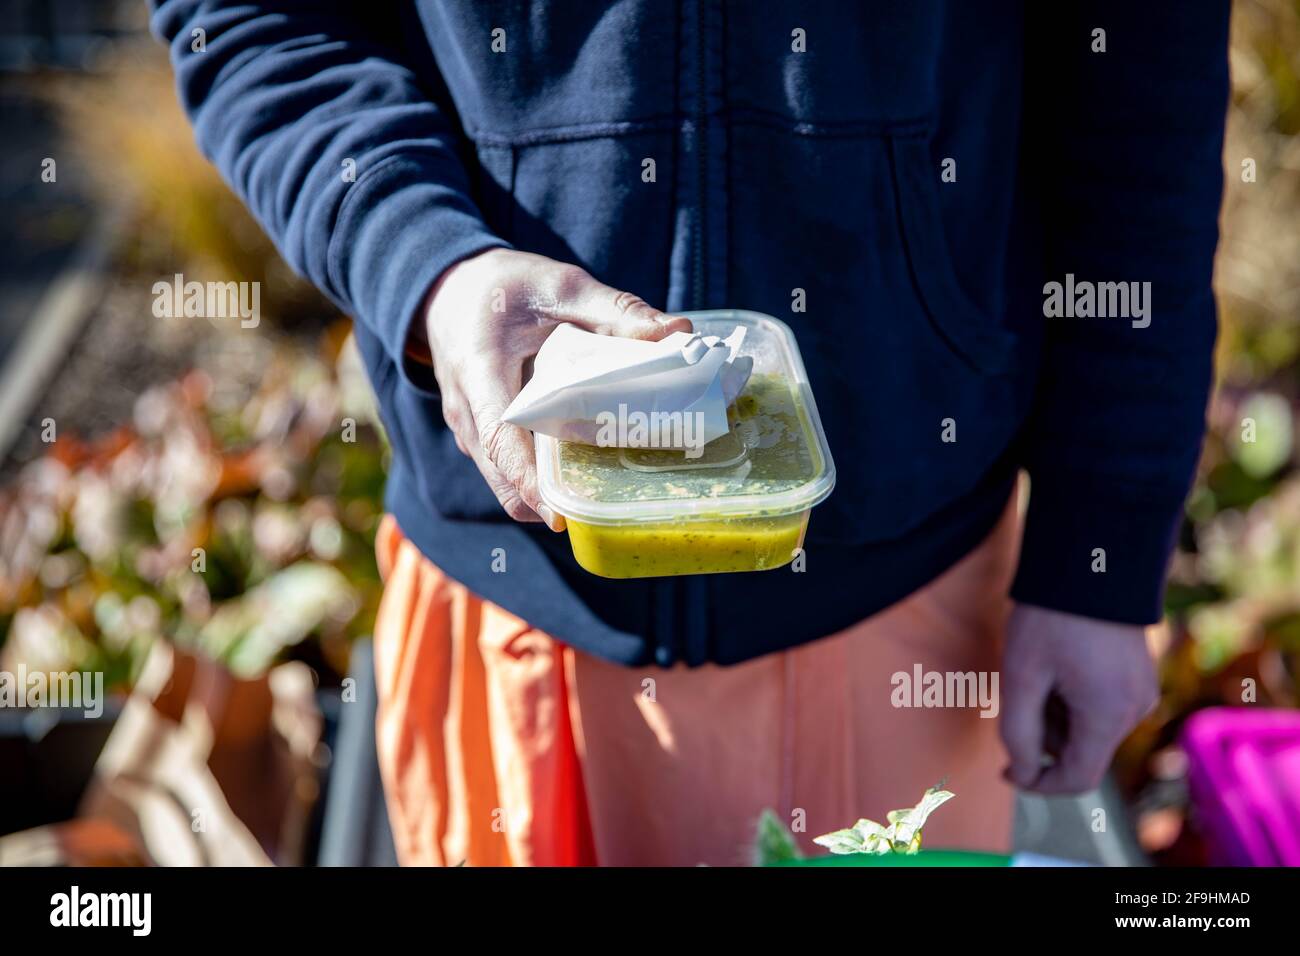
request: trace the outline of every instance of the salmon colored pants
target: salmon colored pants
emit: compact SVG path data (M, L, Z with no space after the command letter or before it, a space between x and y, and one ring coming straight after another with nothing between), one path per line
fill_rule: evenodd
M1006 851L1010 841L1014 792L1000 777L1006 762L994 719L981 717L979 707L901 708L893 704L895 672L996 672L1020 534L1014 499L996 528L976 550L914 595L842 632L812 643L728 667L622 668L565 645L451 580L417 551L388 516L377 538L378 559L386 584L375 628L378 753L398 857L406 865L742 865L750 862L756 820L769 807L794 830L807 852L820 852L811 837L910 805L941 778L956 795L924 827L927 846Z

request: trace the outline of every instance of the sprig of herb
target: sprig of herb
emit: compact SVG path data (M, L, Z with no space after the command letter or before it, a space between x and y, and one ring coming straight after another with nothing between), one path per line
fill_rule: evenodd
M884 855L890 853L909 855L917 854L921 846L923 826L932 812L955 795L951 792L933 787L926 790L922 798L914 807L890 811L887 816L888 825L884 826L873 820L861 819L851 828L836 831L813 838L815 843L826 848L835 854L855 854Z

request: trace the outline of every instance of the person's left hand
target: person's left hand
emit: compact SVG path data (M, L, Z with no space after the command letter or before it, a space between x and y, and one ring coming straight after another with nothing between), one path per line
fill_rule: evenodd
M1157 678L1142 628L1092 619L1018 603L1013 610L1007 629L1001 680L1002 706L1000 731L1011 760L1005 776L1018 787L1046 794L1079 793L1098 786L1120 741L1151 710L1157 699ZM1045 766L1045 754L1055 759Z

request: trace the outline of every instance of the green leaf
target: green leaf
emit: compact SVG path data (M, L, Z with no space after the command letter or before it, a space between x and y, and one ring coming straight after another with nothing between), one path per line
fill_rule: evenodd
M300 561L275 574L247 592L218 606L199 634L199 645L211 656L224 662L238 676L254 676L265 672L286 648L294 646L331 620L345 619L356 612L356 594L348 580L336 568L320 562Z
M852 829L858 832L864 840L873 837L884 836L887 830L882 825L875 821L863 818L857 821L854 825Z
M920 802L913 808L892 811L887 815L893 830L894 842L910 845L934 810L954 796L953 792L931 788L926 790Z
M1249 422L1249 431L1244 423L1240 431L1234 430L1227 450L1246 473L1256 478L1266 478L1273 474L1290 460L1293 449L1294 428L1290 403L1283 397L1273 393L1260 392L1251 396L1241 407L1242 423Z
M852 829L861 836L863 843L863 852L874 854L881 854L889 852L892 839L890 831L875 821L867 819L859 819Z
M801 859L802 855L793 836L772 809L765 809L759 817L754 850L756 866L764 866Z
M813 839L815 844L828 848L832 853L842 855L866 852L873 852L866 850L861 836L854 829L845 829L822 835Z

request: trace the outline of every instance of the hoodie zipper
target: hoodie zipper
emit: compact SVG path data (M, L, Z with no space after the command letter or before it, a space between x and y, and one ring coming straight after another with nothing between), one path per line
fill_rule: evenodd
M709 25L709 0L696 0L696 93L695 116L699 202L693 257L693 296L695 309L706 309L710 307L706 256L709 246L709 152L708 107L709 62L707 56L707 36ZM674 657L691 665L704 663L708 656L708 591L705 582L697 578L674 578Z
M708 164L706 120L707 114L707 67L705 50L707 22L706 0L696 0L697 22L697 51L696 128L697 167L699 193L698 218L694 248L693 277L694 308L703 309L708 308L705 263L708 194L707 190Z

